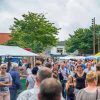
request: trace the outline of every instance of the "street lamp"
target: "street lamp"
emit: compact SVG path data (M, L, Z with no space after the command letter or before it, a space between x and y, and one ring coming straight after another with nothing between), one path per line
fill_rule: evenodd
M100 30L97 34L98 38L98 52L100 52Z
M95 33L95 16L92 20L92 24L93 34L93 53L95 56L95 36L96 38Z

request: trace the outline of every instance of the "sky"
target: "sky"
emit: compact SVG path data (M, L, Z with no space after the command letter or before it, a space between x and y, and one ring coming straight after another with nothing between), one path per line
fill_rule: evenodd
M22 15L26 13L26 15L28 11L36 13L41 13L45 14L45 17L51 22L55 23L55 25L57 28L61 28L61 30L59 32L57 37L58 37L60 41L62 41L68 39L69 35L69 34L73 34L73 32L79 28L89 28L87 27L91 26L92 20L92 18L96 17L96 24L100 24L100 0L0 0L0 33L5 32L3 33L10 32L9 28L13 25L14 17L20 19Z

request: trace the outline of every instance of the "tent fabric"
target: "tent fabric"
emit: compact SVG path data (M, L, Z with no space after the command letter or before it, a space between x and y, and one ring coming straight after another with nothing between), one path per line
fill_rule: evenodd
M84 58L87 60L91 60L96 59L96 57L91 55L92 56L88 56Z
M38 55L29 51L23 49L17 46L8 46L0 45L0 56L38 56Z
M99 52L94 56L100 56L100 52Z
M83 56L67 56L63 57L61 57L59 58L63 60L72 59L85 59L85 57Z

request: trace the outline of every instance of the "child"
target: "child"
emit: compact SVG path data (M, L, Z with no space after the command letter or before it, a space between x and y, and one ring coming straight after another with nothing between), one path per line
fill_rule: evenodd
M67 98L66 96L67 100L75 100L75 95L74 90L75 84L74 79L70 74L68 77L68 82L67 80L66 86Z

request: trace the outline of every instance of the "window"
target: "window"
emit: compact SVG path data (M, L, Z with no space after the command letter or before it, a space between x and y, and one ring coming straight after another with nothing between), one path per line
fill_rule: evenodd
M57 48L57 53L63 53L63 48Z

